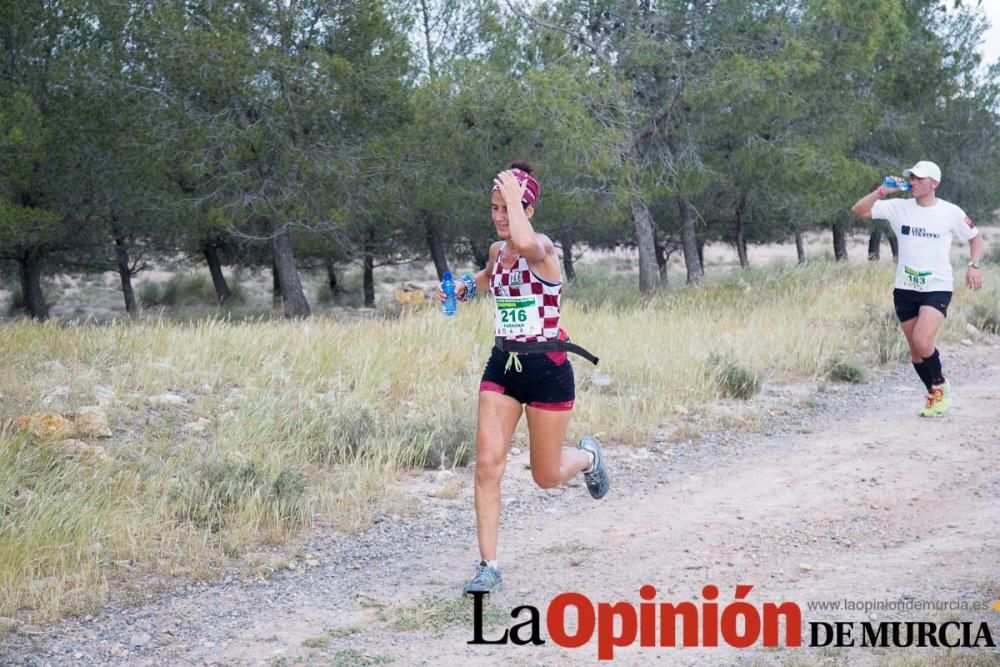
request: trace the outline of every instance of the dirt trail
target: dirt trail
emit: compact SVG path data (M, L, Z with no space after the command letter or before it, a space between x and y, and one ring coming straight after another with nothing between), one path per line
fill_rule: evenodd
M471 614L455 599L476 558L471 509L471 469L459 472L463 488L453 500L429 495L441 481L430 472L406 480L409 502L420 508L415 518L384 521L361 537L319 536L306 548L313 563L267 581L229 581L190 589L141 608L110 610L89 622L69 622L32 644L16 638L0 651L0 662L35 664L323 664L539 665L596 663L596 642L571 651L554 646L544 628L544 609L557 593L577 590L595 601L640 603L639 587L653 584L660 602L697 601L705 584L718 585L722 606L732 600L736 584L753 584L751 604L791 600L800 604L804 621L872 620L872 611L809 611L808 601L867 600L990 601L1000 598L1000 502L1000 338L943 350L955 387L956 407L948 417L928 421L914 417L920 395L905 364L856 388L837 385L815 395L819 407L794 409L790 417L755 434L734 434L706 443L638 449L617 445L607 449L616 484L607 500L592 502L581 483L547 493L531 486L526 453L512 454L504 484L505 508L501 536L501 567L508 586L494 604L505 613L520 604L542 609L544 646L471 646ZM615 664L874 664L888 656L927 655L918 650L826 649L641 649L636 646L617 650ZM888 612L874 612L876 620L987 620L1000 643L1000 612ZM760 405L792 404L810 387L769 387ZM392 625L404 618L414 618L411 630Z

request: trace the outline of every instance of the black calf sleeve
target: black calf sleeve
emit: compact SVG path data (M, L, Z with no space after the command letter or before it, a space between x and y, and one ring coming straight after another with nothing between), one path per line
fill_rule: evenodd
M913 362L914 369L925 386L928 393L931 391L932 381L931 382L930 372L925 362Z
M929 357L924 358L924 363L927 367L930 379L932 385L939 385L944 383L942 367L938 350L935 348L933 354Z

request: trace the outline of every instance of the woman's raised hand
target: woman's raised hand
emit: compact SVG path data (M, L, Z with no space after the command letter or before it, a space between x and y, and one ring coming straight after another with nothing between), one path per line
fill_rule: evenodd
M494 179L494 183L497 188L509 206L512 201L521 202L523 198L527 185L527 181L520 183L512 170L501 171Z

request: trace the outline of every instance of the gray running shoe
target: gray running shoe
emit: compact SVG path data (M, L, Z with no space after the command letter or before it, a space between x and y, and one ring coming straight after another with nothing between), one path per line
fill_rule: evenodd
M603 459L601 446L598 440L592 436L585 436L579 443L580 448L593 453L594 457L593 471L584 473L585 480L589 491L594 499L601 499L606 495L610 488L611 480Z
M489 566L484 559L477 565L473 578L465 585L463 593L467 594L475 592L481 592L492 593L501 590L503 586L503 582L501 574L499 570Z

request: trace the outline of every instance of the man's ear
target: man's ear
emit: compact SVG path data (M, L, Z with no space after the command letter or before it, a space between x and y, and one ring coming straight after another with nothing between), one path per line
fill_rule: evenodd
M534 207L531 205L529 205L523 208L526 216L529 220L533 217L534 211Z

